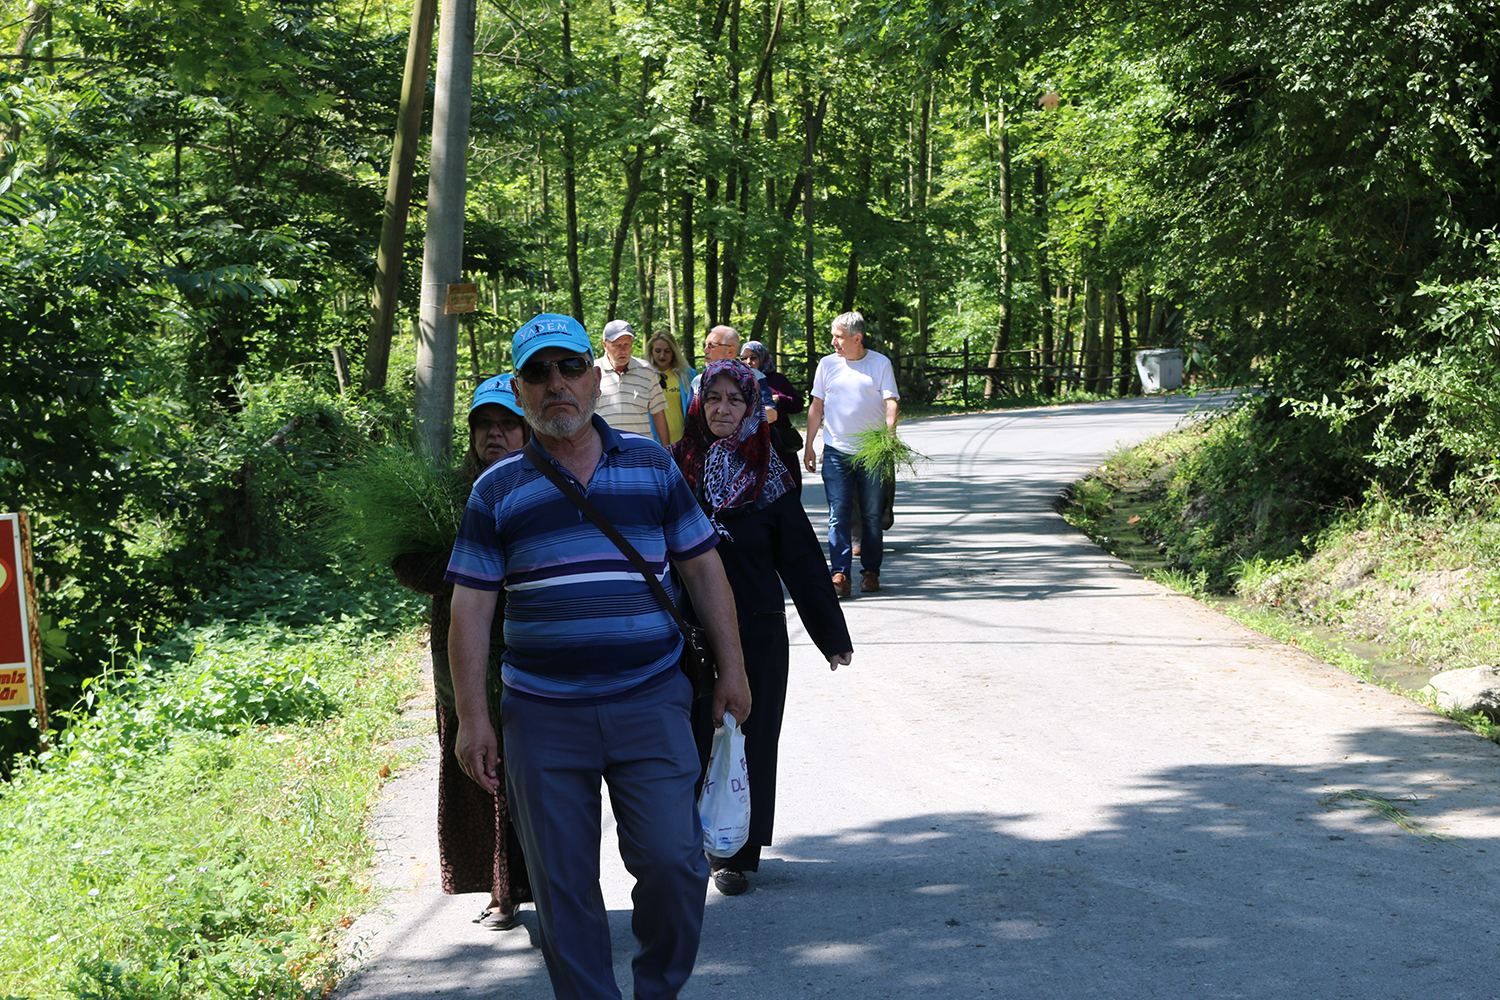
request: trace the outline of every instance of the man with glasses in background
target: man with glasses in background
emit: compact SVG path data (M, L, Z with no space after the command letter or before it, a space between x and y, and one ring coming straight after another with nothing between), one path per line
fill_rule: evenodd
M724 325L720 325L712 328L705 337L704 348L705 364L715 361L738 359L740 348L740 336L734 328ZM774 424L779 418L772 391L765 381L765 374L752 368L756 375L767 425ZM698 374L692 382L692 394L696 396L700 392L702 373Z
M678 666L684 642L674 621L630 563L538 469L526 449L500 460L475 482L446 578L455 584L449 645L460 726L455 754L471 778L492 792L500 783L483 679L498 588L507 589L501 727L511 808L532 878L541 945L556 997L572 1000L619 1000L611 955L609 921L600 889L601 779L609 786L623 861L636 880L632 926L640 944L633 961L634 996L647 1000L675 998L692 971L698 949L709 873L694 796L700 765L689 719L691 685ZM738 640L733 597L715 547L718 537L665 449L614 429L594 413L600 379L585 329L573 318L543 313L522 327L512 341L517 396L531 428L538 460L552 463L632 543L671 593L670 562L686 585L717 654L719 677L711 710L717 724L727 710L741 721L752 707Z

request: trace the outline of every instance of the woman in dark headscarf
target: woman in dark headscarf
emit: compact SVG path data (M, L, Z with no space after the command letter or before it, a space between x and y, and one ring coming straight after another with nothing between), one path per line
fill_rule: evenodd
M690 487L721 535L718 551L735 597L741 642L755 710L743 725L751 801L751 826L746 847L728 859L712 858L714 884L725 895L739 894L749 887L745 872L757 871L762 848L772 843L778 746L789 671L789 643L782 586L790 593L804 627L833 670L850 662L853 647L819 542L793 486L790 472L772 445L762 408L755 373L736 360L709 363L688 412L684 435L670 450ZM694 704L693 723L705 768L713 727L708 699Z
M489 893L489 901L474 922L501 931L515 926L517 905L533 899L519 841L510 819L504 786L493 796L464 774L454 752L458 726L447 645L453 585L444 580L452 548L439 552L412 552L397 556L390 566L399 584L432 597L430 637L440 754L437 827L442 890L447 894ZM476 388L468 417L470 445L458 475L467 488L492 464L525 444L530 434L510 383L512 375L506 374L487 379ZM497 607L491 637L490 679L492 716L499 720L499 658L504 651L503 604Z
M765 376L764 383L770 388L779 416L777 421L771 425L771 438L777 452L793 477L796 492L800 495L801 483L801 456L805 446L802 437L792 423L790 417L804 411L804 397L785 375L777 371L771 351L763 342L752 340L742 345L740 360L749 367L759 370Z

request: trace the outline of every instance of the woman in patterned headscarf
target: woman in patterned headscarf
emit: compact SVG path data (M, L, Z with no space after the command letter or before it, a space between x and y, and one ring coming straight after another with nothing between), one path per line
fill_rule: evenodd
M746 847L729 859L712 858L715 885L724 895L736 895L749 888L745 872L757 871L762 848L772 843L778 746L789 670L789 645L782 585L790 594L805 628L832 668L851 662L852 644L819 542L793 488L792 476L772 445L764 414L754 373L737 360L709 363L687 416L683 437L670 449L690 487L721 535L718 551L735 597L741 642L755 710L744 724L746 760L751 791L751 827ZM713 726L707 699L694 703L693 720L702 763L706 767Z
M748 366L758 370L764 375L764 383L770 390L780 418L771 426L771 438L774 446L793 476L796 491L800 496L801 480L801 458L804 448L803 438L791 421L791 416L804 412L803 394L797 390L786 376L776 370L774 359L768 347L760 341L751 340L742 345L740 360Z

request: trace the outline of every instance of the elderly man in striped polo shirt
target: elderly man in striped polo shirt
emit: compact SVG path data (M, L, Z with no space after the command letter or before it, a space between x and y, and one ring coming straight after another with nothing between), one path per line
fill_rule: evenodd
M683 641L673 620L623 554L539 470L523 450L498 461L474 483L446 578L454 582L450 653L459 721L456 754L468 775L490 791L498 788L497 747L485 696L485 664L497 590L507 589L501 726L510 805L528 862L539 920L541 945L556 997L572 1000L617 1000L608 919L598 882L601 827L600 780L608 783L625 865L636 879L632 927L640 944L633 961L634 995L645 1000L676 998L696 962L709 872L694 800L699 763L689 720L691 685L678 667ZM615 430L593 413L601 372L591 364L590 340L577 320L543 313L521 328L514 337L515 387L542 461L551 462L632 543L670 592L669 564L676 568L707 628L720 665L712 716L743 719L752 708L736 628L734 601L715 547L717 536L667 452L648 440Z
M648 362L633 355L633 328L627 321L616 319L606 324L602 333L603 355L594 362L600 373L600 390L597 412L613 428L654 437L664 448L669 440L665 411L666 399L661 376Z

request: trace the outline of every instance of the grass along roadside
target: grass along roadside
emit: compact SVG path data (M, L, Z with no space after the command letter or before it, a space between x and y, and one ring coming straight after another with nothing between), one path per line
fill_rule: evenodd
M0 794L0 819L8 846L0 866L0 995L40 999L118 996L142 1000L215 996L300 999L321 996L333 982L333 945L344 927L374 902L365 878L372 852L366 829L366 811L382 783L403 760L389 743L404 731L398 709L419 688L421 658L415 631L372 635L369 621L354 618L328 625L289 627L263 623L233 630L205 629L195 633L191 659L164 670L137 662L88 692L93 704L39 767L23 768Z
M1244 414L1231 414L1168 433L1134 448L1118 450L1069 490L1059 509L1073 525L1147 576L1215 606L1249 627L1301 649L1360 678L1396 690L1440 712L1420 688L1426 677L1446 669L1500 663L1500 516L1485 510L1414 512L1377 499L1353 509L1324 507L1320 517L1310 517L1297 491L1297 473L1276 469L1274 457L1245 446ZM1483 715L1441 712L1486 737L1500 741L1500 725ZM1397 676L1367 658L1372 649L1401 665Z

